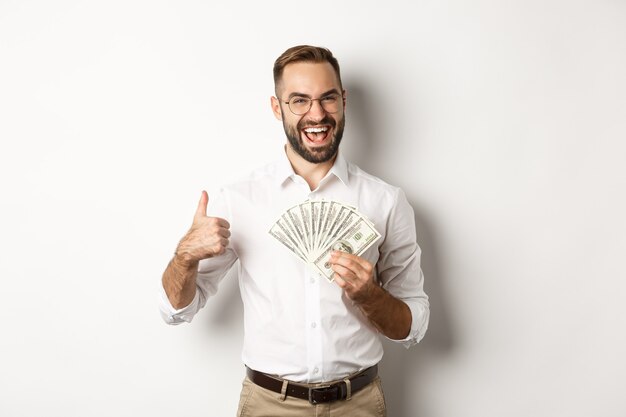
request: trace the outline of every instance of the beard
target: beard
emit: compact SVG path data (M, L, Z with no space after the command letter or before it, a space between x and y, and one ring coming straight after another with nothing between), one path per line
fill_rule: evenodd
M299 121L296 127L288 126L283 118L283 124L284 130L290 144L295 152L308 162L313 163L321 163L329 161L336 155L343 136L345 124L345 115L337 122L332 118L327 115L317 123L308 122L303 119ZM310 149L305 146L301 136L301 132L305 127L320 124L329 124L333 129L333 136L329 144L325 146Z

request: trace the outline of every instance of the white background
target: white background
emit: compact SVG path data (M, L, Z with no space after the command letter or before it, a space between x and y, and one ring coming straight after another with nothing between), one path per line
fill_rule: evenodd
M284 141L282 126L270 113L273 60L286 48L300 43L328 46L339 58L349 96L344 150L349 158L371 173L403 188L414 208L432 310L431 327L423 343L409 350L388 343L382 370L391 417L590 417L625 416L626 336L624 251L626 247L626 2L618 0L572 1L319 1L315 2L101 1L0 1L0 312L0 416L234 416L244 369L240 361L242 311L234 275L189 326L168 327L159 319L155 290L173 250L189 225L202 189L221 185L274 158Z

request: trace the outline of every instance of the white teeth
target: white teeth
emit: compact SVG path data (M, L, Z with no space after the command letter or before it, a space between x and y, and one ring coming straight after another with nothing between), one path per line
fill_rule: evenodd
M327 131L329 129L326 127L322 127L318 128L307 128L304 130L308 133L318 133Z

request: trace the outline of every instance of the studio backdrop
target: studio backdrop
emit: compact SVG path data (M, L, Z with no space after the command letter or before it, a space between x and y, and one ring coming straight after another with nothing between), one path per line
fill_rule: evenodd
M157 297L161 276L177 244L190 225L202 189L216 189L277 158L285 139L282 126L270 112L273 61L288 47L303 43L329 47L338 57L347 94L345 156L370 173L403 188L414 210L427 292L431 303L431 324L424 341L409 350L388 342L381 367L391 417L623 417L626 338L625 272L626 214L626 3L620 0L576 1L368 1L274 2L1 0L0 11L0 415L8 417L235 416L244 369L240 356L243 335L242 310L235 270L189 325L167 326L158 315Z

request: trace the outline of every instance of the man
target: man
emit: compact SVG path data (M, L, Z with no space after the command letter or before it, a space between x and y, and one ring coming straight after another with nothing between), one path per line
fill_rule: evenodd
M207 215L208 195L203 191L191 228L179 243L175 255L164 272L161 311L166 322L173 324L188 322L216 291L219 282L238 258L241 294L244 306L244 343L242 357L247 368L238 411L239 416L291 416L342 415L363 417L387 415L377 365L384 354L379 334L409 346L418 342L426 331L429 314L428 298L424 291L412 210L403 192L364 172L344 159L339 150L345 124L346 92L343 88L337 61L328 49L309 46L296 46L285 51L274 64L275 97L270 98L274 116L283 123L287 141L279 161L257 170L245 179L222 189L218 195L211 197L211 215ZM343 251L333 251L330 261L335 276L332 282L322 277L302 262L268 234L270 227L285 210L306 200L339 200L356 208L370 220L382 237L360 256Z

